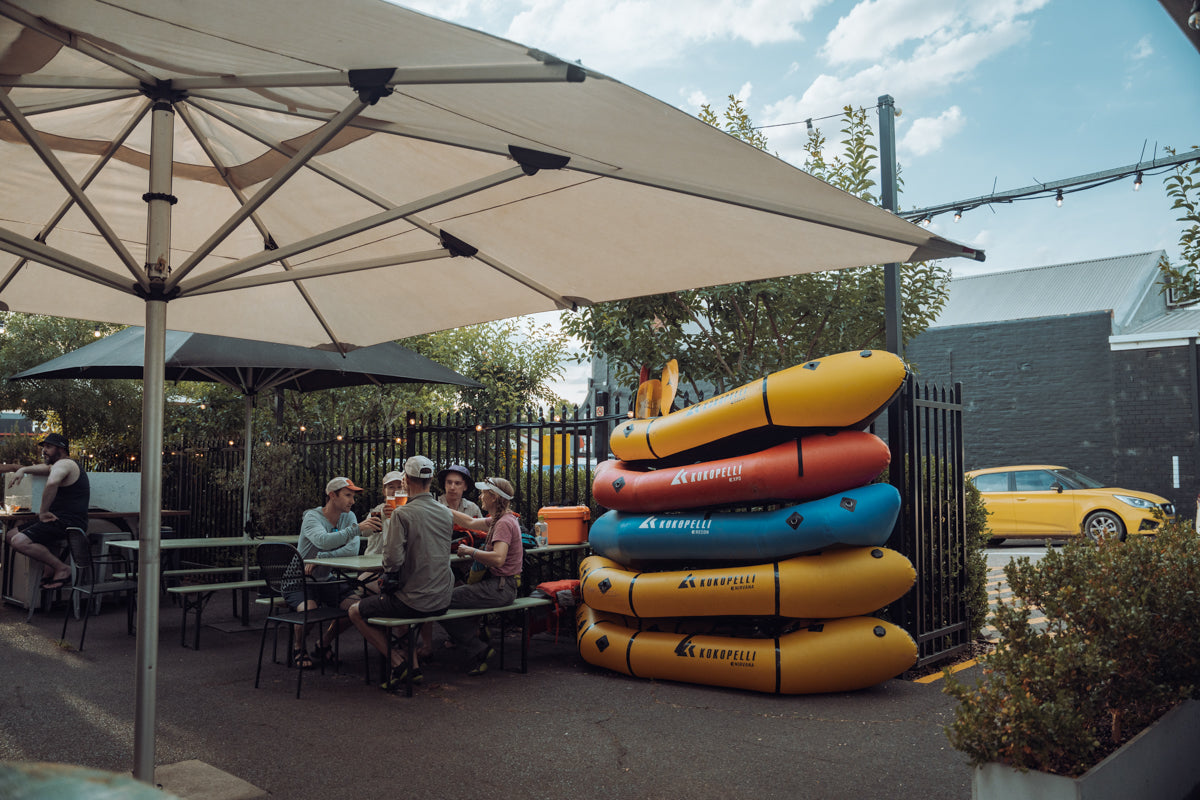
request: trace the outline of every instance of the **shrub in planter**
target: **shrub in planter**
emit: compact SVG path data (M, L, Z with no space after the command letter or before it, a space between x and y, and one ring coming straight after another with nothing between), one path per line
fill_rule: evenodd
M1002 603L992 622L1001 634L1001 645L982 661L982 679L972 687L948 675L946 691L960 701L953 723L946 730L952 746L968 754L973 765L996 761L1023 770L1038 770L1068 776L1081 775L1184 699L1200 696L1200 639L1194 632L1200 613L1200 540L1190 522L1166 525L1156 538L1131 537L1125 542L1071 543L1059 550L1049 550L1038 564L1019 558L1005 567L1014 600ZM1035 607L1049 621L1039 630L1028 624Z

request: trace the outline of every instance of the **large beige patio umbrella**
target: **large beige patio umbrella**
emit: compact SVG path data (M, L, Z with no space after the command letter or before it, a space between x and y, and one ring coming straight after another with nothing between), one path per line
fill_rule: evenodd
M149 532L141 560L134 775L153 780L158 563L164 330L173 329L346 350L424 332L610 299L850 266L979 254L871 206L626 85L541 52L375 0L195 0L0 0L0 249L12 255L0 265L0 309L146 326L142 517Z

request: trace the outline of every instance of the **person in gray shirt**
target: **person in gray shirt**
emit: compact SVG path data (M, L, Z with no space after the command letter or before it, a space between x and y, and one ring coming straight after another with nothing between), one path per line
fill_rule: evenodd
M414 617L440 614L449 607L454 583L449 561L453 522L450 510L436 501L429 490L435 474L433 462L423 456L413 456L405 462L404 469L408 490L408 502L393 512L386 528L383 551L383 566L385 574L380 594L362 599L349 609L349 617L367 641L381 653L388 653L388 633L367 623L370 617ZM404 651L393 647L390 676L383 682L383 689L394 690L403 683L411 668L413 681L422 677L418 663L406 664ZM405 629L396 629L397 634L403 634Z

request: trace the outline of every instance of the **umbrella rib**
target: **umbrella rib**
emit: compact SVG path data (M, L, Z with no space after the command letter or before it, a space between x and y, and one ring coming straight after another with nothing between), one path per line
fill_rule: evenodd
M120 148L136 126L150 109L150 101L145 101L136 113L132 114L122 129L80 181L80 190L85 190ZM39 241L44 241L74 204L73 198L68 197L52 215L35 238ZM0 292L8 286L29 259L21 257L0 282Z
M76 182L38 132L28 121L6 93L0 92L0 106L6 113L10 121L29 145L34 149L62 187L67 191L126 267L136 282L144 289L149 288L149 279L115 232Z
M33 261L64 272L110 287L127 294L133 294L132 284L124 284L115 279L111 272L91 263L38 241L18 234L0 226L0 245L7 251L26 261ZM2 289L9 284L16 273L14 269L6 278Z
M431 67L397 67L386 82L386 86L419 85L565 82L577 82L583 78L583 68L560 61L550 63L450 65ZM241 88L284 88L350 86L347 72L332 70L310 72L232 76L200 76L177 78L172 81L172 88L184 91Z
M173 276L168 279L166 289L167 293L179 286L182 279L226 237L291 178L298 170L370 103L357 96L335 116L317 130L314 134L279 171L268 180L255 195L210 235L209 239L190 255ZM268 258L268 262L279 258Z
M27 118L45 114L105 104L133 97L143 96L140 91L113 91L98 95L91 95L85 98L77 98L56 102L44 102L21 107L22 112ZM5 81L0 77L0 85L6 85ZM55 85L53 88L62 88Z
M453 253L443 247L406 254L383 256L376 258L310 267L290 267L286 272L231 278L196 289L181 290L180 296L192 297L254 287L290 282L294 282L333 275L342 275L360 271L453 257Z
M258 268L272 262L304 252L347 237L406 217L424 209L434 207L525 176L524 169L518 165L455 187L439 192L288 245L280 246L276 251L269 251L235 261L223 267L217 268L179 287L185 294Z

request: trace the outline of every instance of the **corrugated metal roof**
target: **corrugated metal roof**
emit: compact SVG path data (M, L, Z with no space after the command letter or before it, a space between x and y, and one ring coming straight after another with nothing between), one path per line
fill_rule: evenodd
M1144 334L1165 333L1195 336L1200 335L1200 309L1185 309L1187 310L1172 311L1153 319L1146 323L1130 329L1127 334Z
M939 317L930 327L934 328L1105 311L1112 312L1114 332L1148 317L1143 308L1148 302L1160 314L1166 305L1156 286L1158 260L1165 253L1160 250L1123 256L955 278L950 281L948 302Z

